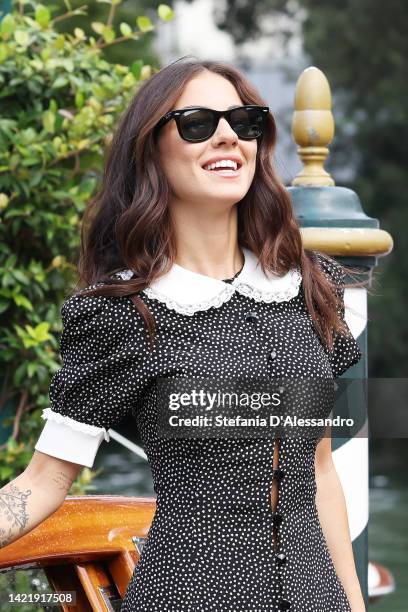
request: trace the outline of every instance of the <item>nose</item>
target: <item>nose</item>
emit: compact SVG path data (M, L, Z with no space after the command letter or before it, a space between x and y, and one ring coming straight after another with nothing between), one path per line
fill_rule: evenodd
M238 141L238 136L234 130L231 127L225 117L221 117L219 121L218 125L213 137L217 142L221 139L223 141L233 142Z

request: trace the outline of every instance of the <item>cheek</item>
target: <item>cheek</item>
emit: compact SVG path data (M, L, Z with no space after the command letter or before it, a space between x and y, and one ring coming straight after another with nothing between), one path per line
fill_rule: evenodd
M258 147L258 145L257 141L250 141L252 142L248 142L248 158L252 159L252 160L255 166Z
M185 165L185 156L183 148L178 140L174 138L172 134L166 134L166 137L161 141L159 149L159 158L160 164L170 184L177 184L177 179L181 172L183 172L183 168Z
M160 163L169 181L173 185L182 185L187 186L186 181L192 180L194 166L198 164L197 160L201 159L203 152L203 148L201 144L189 144L182 140L177 135L171 137L161 143L160 152Z
M248 143L245 152L245 154L249 168L250 178L251 176L252 179L255 174L257 159L256 161L257 149L257 144L256 142L254 143Z

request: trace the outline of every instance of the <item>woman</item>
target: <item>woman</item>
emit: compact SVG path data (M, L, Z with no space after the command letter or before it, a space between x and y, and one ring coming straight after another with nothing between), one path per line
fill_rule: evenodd
M275 121L261 98L240 72L225 63L182 59L161 70L143 84L124 115L110 145L102 188L87 213L79 270L85 289L64 301L61 353L65 365L52 378L50 389L51 408L44 410L45 426L36 445L35 461L56 457L65 462L68 486L77 465L92 465L98 448L107 431L129 413L134 415L151 467L158 504L147 540L122 604L122 611L266 612L285 609L294 612L361 612L365 609L354 565L344 498L331 456L330 437L167 438L158 436L158 379L201 376L211 378L302 376L309 378L337 378L360 359L361 353L344 320L344 274L339 264L317 252L305 250L288 194L275 174L271 159L276 137Z

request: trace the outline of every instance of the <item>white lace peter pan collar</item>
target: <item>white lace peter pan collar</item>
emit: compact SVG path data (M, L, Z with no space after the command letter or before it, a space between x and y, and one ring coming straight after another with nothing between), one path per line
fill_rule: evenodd
M229 300L236 291L258 302L262 301L266 303L288 301L298 294L302 278L299 268L295 267L282 276L271 273L264 274L254 253L246 248L241 248L245 259L243 268L237 277L230 283L191 271L175 263L166 274L156 279L142 291L149 297L165 303L167 307L185 315L192 315L196 312L206 310L212 307L218 307ZM124 270L116 274L125 280L130 279L133 274L131 270Z

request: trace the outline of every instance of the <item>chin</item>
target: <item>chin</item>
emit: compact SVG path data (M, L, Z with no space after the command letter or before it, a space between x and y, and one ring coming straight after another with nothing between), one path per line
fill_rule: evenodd
M229 195L225 194L225 195L218 193L217 195L213 195L212 197L208 196L208 201L212 201L216 206L224 205L229 206L237 204L243 198L245 194L238 193L234 194L232 193Z

